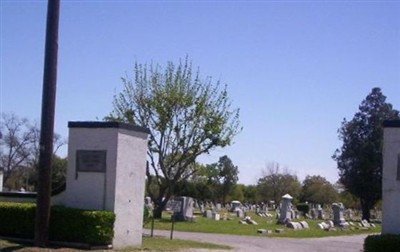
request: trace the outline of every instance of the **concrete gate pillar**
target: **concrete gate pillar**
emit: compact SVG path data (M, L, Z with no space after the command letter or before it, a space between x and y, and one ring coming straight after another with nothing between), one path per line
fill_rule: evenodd
M384 121L384 134L383 157L382 189L382 234L400 234L400 159L400 120L394 121Z
M111 122L69 122L69 136L67 182L66 190L63 205L76 208L113 211L115 215L113 248L122 248L128 246L140 246L142 241L142 234L146 161L148 129L123 123Z

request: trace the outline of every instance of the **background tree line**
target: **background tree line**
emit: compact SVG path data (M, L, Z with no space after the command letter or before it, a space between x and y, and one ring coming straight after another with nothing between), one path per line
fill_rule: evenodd
M207 201L223 203L227 203L233 200L238 200L244 203L257 204L262 202L266 203L272 201L279 203L283 195L288 193L294 197L294 203L305 202L324 205L336 202L343 202L348 208L359 208L360 206L358 199L350 195L342 189L343 185L330 183L327 179L318 175L308 176L301 182L296 175L289 172L288 169L281 169L279 163L274 163L268 164L266 169L255 185L248 185L238 184L236 179L230 179L237 177L237 169L225 169L226 174L216 167L222 167L228 159L229 168L235 167L227 156L223 156L215 163L207 165L197 164L200 167L199 172L185 180L180 181L175 187L173 193L174 196L187 196L195 198L202 201ZM152 184L149 189L157 193L157 184ZM231 181L225 185L216 179L222 179L224 181Z

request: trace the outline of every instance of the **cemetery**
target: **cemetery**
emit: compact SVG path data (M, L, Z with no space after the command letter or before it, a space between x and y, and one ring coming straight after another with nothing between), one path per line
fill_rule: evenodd
M149 214L155 209L150 197L145 197L144 184L128 189L137 192L134 199L132 194L126 194L128 185L134 186L133 179L141 178L142 184L145 176L126 164L139 161L135 166L144 166L145 138L146 130L119 123L71 122L69 126L71 131L69 151L71 161L68 165L67 187L61 194L53 197L53 204L50 239L89 243L93 245L110 245L114 248L123 248L129 246L141 246L143 239L143 227L147 229L171 230L171 223L177 231L182 231L267 237L281 237L304 238L376 233L380 233L382 219L393 219L394 210L383 215L380 211L371 210L371 222L362 219L360 211L349 209L341 202L330 204L294 204L295 199L289 194L282 195L280 202L252 204L235 200L225 204L199 200L184 196L175 196L167 202L161 219L144 222L142 209L146 209ZM19 204L2 202L0 210L1 218L0 234L28 238L32 236L31 231L22 229L23 233L15 233L15 229L20 224L32 226L34 217L34 205L30 203ZM124 149L126 142L137 146L138 156L125 155ZM25 202L33 202L34 193L21 193L26 198ZM62 218L63 214L70 215L73 211L75 215L74 220ZM389 157L393 159L385 162L398 162L396 155L392 155L389 148ZM386 221L385 233L398 232L390 230L391 226ZM387 200L397 201L397 195L386 195ZM19 202L18 193L8 193L16 199L8 201ZM7 201L6 192L0 195L2 201ZM121 171L107 167L120 167ZM81 232L71 232L71 228L79 230ZM395 177L391 174L390 178L398 178L398 170ZM101 233L94 230L101 226ZM116 135L118 140L111 144ZM91 223L85 227L81 223ZM19 224L12 223L17 219ZM136 186L141 182L136 180ZM115 144L121 145L118 149ZM86 216L91 216L90 221Z
M167 206L164 212L162 220L155 220L155 229L170 230L172 219L174 215L179 216L183 213L187 214L191 211L190 218L185 221L178 221L174 224L175 230L183 231L243 235L277 237L296 237L300 238L315 237L320 237L380 232L380 220L376 219L371 223L361 219L361 214L346 210L342 203L335 203L330 206L322 208L317 203L310 211L318 209L321 214L312 217L307 213L303 213L297 210L291 203L291 195L283 195L281 206L276 209L265 207L261 208L260 206L253 204L242 204L238 201L234 201L221 207L216 207L222 204L215 204L211 202L198 202L192 199L193 204L186 208L172 209ZM145 228L151 228L150 223L146 223ZM179 197L179 199L188 197Z

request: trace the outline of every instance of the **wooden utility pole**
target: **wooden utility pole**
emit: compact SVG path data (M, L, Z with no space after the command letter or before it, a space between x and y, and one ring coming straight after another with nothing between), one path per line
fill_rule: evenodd
M57 71L58 37L59 18L60 0L48 0L47 20L46 29L45 55L44 70L42 98L41 123L40 142L38 187L37 196L37 204L35 228L35 246L45 247L48 241L50 209L51 185L51 172L53 149L54 123Z

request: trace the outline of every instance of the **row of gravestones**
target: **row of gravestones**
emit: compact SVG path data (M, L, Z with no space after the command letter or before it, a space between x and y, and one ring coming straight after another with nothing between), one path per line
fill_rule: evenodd
M291 202L293 198L288 194L287 194L282 197L282 205L278 214L278 223L281 224L287 224L293 219L297 217L295 213L297 213L293 210L293 206ZM336 225L341 226L346 222L344 216L344 207L342 203L334 203L332 205L333 219L333 223ZM319 220L324 218L322 209L319 205L318 209L314 209L311 211L311 215L318 216Z
M218 212L221 208L221 204L214 205L210 204L212 210L205 210L204 205L200 203L195 202L192 197L179 197L174 200L168 201L167 207L175 213L176 220L193 220L193 209L196 204L200 207L201 212L204 217L209 218L215 220L220 220L221 216ZM293 209L291 202L292 198L290 195L287 194L282 197L282 205L278 213L277 212L278 223L282 224L286 224L290 223L292 219L297 219L299 216L299 212ZM344 214L343 216L344 208L343 204L339 203L335 203L332 205L333 215L333 223L336 225L341 226L345 223ZM241 219L245 218L245 211L239 201L232 201L230 205L229 204L230 209L227 209L231 212L235 212L237 217ZM150 197L145 197L145 206L149 208L152 206ZM317 211L318 215L318 218L323 219L322 207L318 207ZM313 211L311 211L311 215L313 215Z

